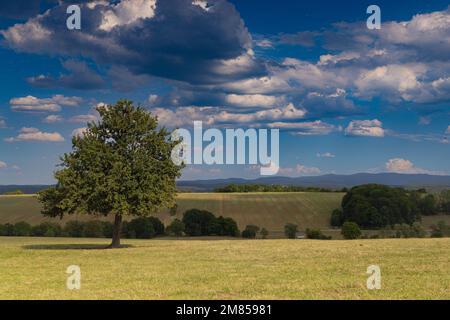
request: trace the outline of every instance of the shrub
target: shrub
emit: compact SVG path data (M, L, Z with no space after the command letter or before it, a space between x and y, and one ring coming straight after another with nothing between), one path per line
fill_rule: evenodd
M219 216L216 220L215 225L216 223L216 228L215 232L217 235L224 236L230 236L235 237L239 236L239 230L236 221L231 218L225 218L221 216Z
M269 235L269 231L265 228L262 228L260 232L261 235L263 239L267 239L268 235Z
M341 209L335 209L332 213L330 221L331 226L335 227L339 227L342 226L343 222L343 213Z
M166 229L168 234L171 235L177 236L178 237L183 235L185 229L185 225L184 224L181 220L177 219L175 219Z
M284 226L284 231L287 238L291 239L295 239L298 231L298 226L294 224L290 223L289 223Z
M449 237L450 235L450 226L449 226L443 221L439 221L436 225L432 225L431 227L432 231L431 233L431 237L438 238L445 237Z
M33 236L48 237L54 237L61 236L62 234L62 230L61 226L55 223L47 222L45 222L38 225L32 227L31 231L31 235Z
M104 226L102 222L94 220L95 221L89 221L85 223L84 224L82 231L82 235L83 237L94 238L100 238L104 237Z
M420 216L420 211L417 204L417 196L413 192L411 195L403 189L374 184L368 184L354 187L345 195L342 201L343 217L342 221L349 221L354 222L362 227L369 228L381 228L387 225L391 225L404 223L411 224L417 220Z
M420 211L422 215L434 215L438 213L438 206L436 198L431 194L429 194L419 199L421 200L418 201L418 206Z
M156 233L154 229L153 224L151 220L145 217L140 217L130 221L127 225L127 229L128 235L131 238L144 239L148 239L153 237L157 234Z
M243 230L242 235L243 238L254 239L256 238L256 235L259 230L259 227L254 225L247 225L245 229Z
M353 222L345 222L342 226L341 233L345 239L356 239L360 237L361 235L361 231L358 225L359 224L357 224Z
M27 223L22 221L23 222L19 222L14 225L14 231L13 231L15 236L30 236L31 234L31 229L32 229L31 225Z
M214 234L214 231L217 231L216 220L215 216L211 212L204 210L194 209L190 209L184 213L182 220L185 226L185 233L190 236L206 236Z
M102 221L103 231L103 236L107 238L111 238L113 236L114 224L110 222L106 221Z
M84 223L79 221L75 221L77 220L73 221L70 221L65 224L64 229L63 229L66 235L70 237L76 237L76 238L84 236L83 235L83 231Z
M178 209L178 204L175 204L174 206L169 209L169 214L172 216L176 216Z
M331 238L331 236L327 236L323 234L321 230L317 229L311 229L307 228L306 231L306 235L308 239L313 239L326 240L330 240Z
M147 219L152 223L154 231L156 236L165 234L165 227L161 220L159 218L155 217L149 217L145 219Z
M0 225L0 236L14 236L14 225L10 224L11 223L7 223L3 225Z

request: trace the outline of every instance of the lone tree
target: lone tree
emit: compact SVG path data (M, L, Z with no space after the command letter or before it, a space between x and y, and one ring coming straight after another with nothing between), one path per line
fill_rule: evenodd
M164 128L158 129L157 118L141 107L135 107L131 101L121 100L114 105L96 107L101 119L97 122L91 122L82 136L75 136L72 140L72 152L64 154L61 158L61 169L55 173L57 185L39 193L39 199L43 205L42 215L61 218L66 214L114 215L115 219L111 248L119 247L123 216L147 216L162 208L174 207L176 191L175 179L180 176L182 167L173 163L171 159L172 150L180 142L170 139L170 133Z

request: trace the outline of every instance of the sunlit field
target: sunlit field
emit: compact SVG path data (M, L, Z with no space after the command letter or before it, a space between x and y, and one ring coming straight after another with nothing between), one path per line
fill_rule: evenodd
M290 240L228 240L224 239L176 240L124 240L125 248L109 250L102 249L110 240L104 239L38 238L24 238L2 237L0 241L0 299L376 299L450 299L450 239L394 239L339 241ZM373 264L381 266L382 288L378 290L367 290L367 267ZM68 290L66 286L68 265L79 265L81 269L81 290Z

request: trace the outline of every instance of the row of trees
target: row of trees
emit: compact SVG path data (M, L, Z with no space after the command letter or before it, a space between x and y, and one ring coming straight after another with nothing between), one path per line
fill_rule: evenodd
M33 226L26 222L20 222L13 224L0 224L0 236L25 236L48 237L69 237L108 238L112 236L114 226L111 222L95 220L84 222L75 220L67 222L63 227L56 223L46 222ZM123 223L122 236L128 238L148 239L157 236L165 234L165 228L163 223L156 217L149 217L147 218L139 218Z
M334 210L331 217L331 226L341 227L347 221L356 223L361 227L371 229L376 229L397 224L406 224L410 225L419 220L422 215L433 215L446 208L450 202L447 202L446 197L450 195L447 191L441 194L439 202L433 194L425 194L419 191L410 191L400 188L395 188L383 185L370 184L353 187L344 197L341 204L341 209Z
M260 192L346 192L348 189L337 190L333 190L324 188L312 187L307 187L284 185L279 185L275 184L271 185L255 184L230 184L226 186L214 189L214 192L223 193L237 193Z

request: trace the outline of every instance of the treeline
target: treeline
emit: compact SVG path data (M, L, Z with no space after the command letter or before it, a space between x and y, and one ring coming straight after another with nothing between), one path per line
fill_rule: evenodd
M230 184L226 186L214 189L214 192L219 193L237 193L260 192L348 192L347 187L339 190L335 190L323 188L315 187L306 187L285 185L281 185L273 184L275 185L252 184Z
M105 221L92 220L87 222L77 221L69 221L63 226L56 223L48 222L44 222L40 224L32 226L28 223L23 221L13 224L0 224L0 236L17 236L52 237L97 238L111 238L113 230L113 223ZM148 217L146 218L139 218L123 223L122 234L125 238L135 238L146 239L165 234L165 228L163 223L156 217Z
M404 224L411 225L415 222L421 219L422 215L434 215L439 213L450 214L450 190L444 191L437 195L427 194L422 190L417 190L409 191L402 188L396 188L383 185L371 184L354 187L346 193L341 204L341 209L334 210L331 217L331 226L341 227L346 222L353 222L361 227L369 229L377 229L398 224Z

